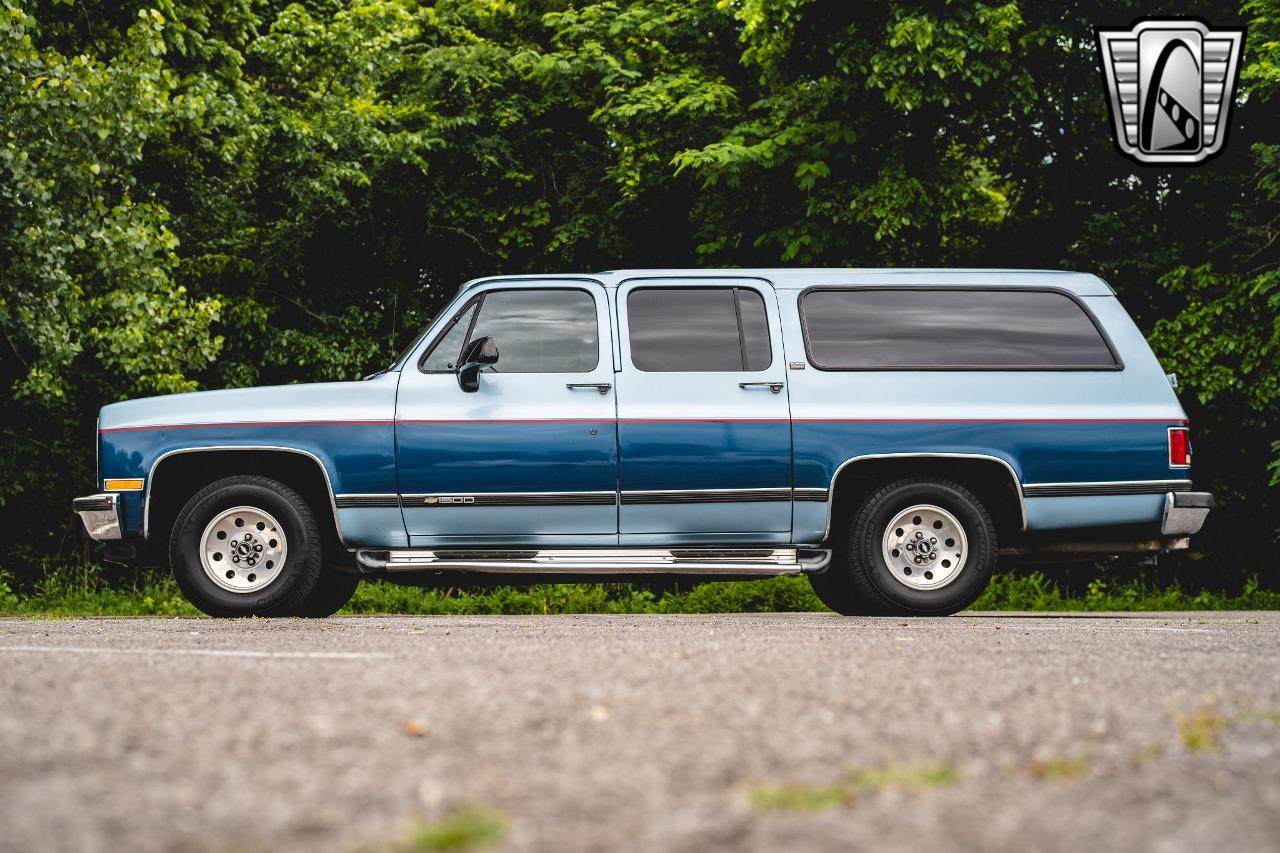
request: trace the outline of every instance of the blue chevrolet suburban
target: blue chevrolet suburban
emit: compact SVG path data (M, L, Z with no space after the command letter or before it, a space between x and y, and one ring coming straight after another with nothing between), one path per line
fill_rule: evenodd
M347 602L362 576L419 584L689 575L723 578L805 573L826 605L843 614L948 614L965 608L983 592L999 557L1020 561L1153 553L1186 548L1211 508L1211 494L1191 490L1189 424L1165 372L1107 284L1092 274L1053 271L769 269L763 270L633 270L584 275L505 276L472 280L392 366L361 381L210 391L119 402L102 408L98 426L98 492L73 502L90 537L106 542L108 559L167 562L190 602L212 615L328 615Z

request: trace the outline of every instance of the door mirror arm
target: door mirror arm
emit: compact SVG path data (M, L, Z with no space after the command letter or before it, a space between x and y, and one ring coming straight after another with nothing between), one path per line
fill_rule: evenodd
M459 386L463 392L472 393L479 391L479 374L484 367L497 363L499 354L496 343L492 337L486 336L471 341L463 350L456 373Z

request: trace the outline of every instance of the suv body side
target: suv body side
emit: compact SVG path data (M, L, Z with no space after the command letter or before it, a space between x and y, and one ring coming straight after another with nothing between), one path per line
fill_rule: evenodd
M1009 474L1019 530L1109 541L1113 530L1138 525L1159 537L1170 493L1190 489L1190 469L1169 464L1169 430L1186 426L1186 417L1151 350L1108 286L1094 276L1076 273L933 270L639 270L580 276L497 277L469 282L396 366L365 381L204 392L113 404L103 409L99 426L100 486L123 481L127 487L110 491L117 529L101 538L139 541L156 537L153 491L180 458L245 451L293 454L321 476L338 537L347 548L526 545L593 547L605 545L821 544L831 539L836 494L842 475L871 460L985 459ZM803 299L819 289L894 289L908 301L914 292L940 288L1027 289L1061 292L1089 310L1119 359L1118 370L828 370L812 362L805 337ZM584 289L596 304L599 361L587 371L530 376L482 373L480 393L464 394L451 375L423 373L417 365L460 310L480 292L548 288ZM764 301L771 361L742 370L641 371L633 359L628 298L636 290L658 288L744 288ZM604 394L570 385L611 387Z

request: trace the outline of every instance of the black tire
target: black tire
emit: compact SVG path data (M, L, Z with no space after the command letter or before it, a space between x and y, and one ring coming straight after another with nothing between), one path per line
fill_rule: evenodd
M956 481L929 477L910 477L891 482L867 497L855 512L843 554L836 554L827 570L810 578L816 594L829 608L846 615L948 615L967 608L984 592L995 568L997 556L996 532L990 513L976 495ZM902 510L922 504L938 507L951 514L960 524L968 541L968 555L953 580L936 589L916 589L895 577L882 548L887 526Z
M169 550L170 564L179 587L192 604L208 615L225 617L286 615L302 605L316 586L324 563L323 534L309 505L297 492L280 482L262 476L242 475L220 479L197 492L178 514L171 532ZM201 540L208 525L223 512L236 507L251 507L268 513L279 523L287 545L282 567L269 584L251 592L235 592L222 588L209 577L201 562Z
M848 574L848 567L844 565L845 553L837 549L832 558L832 563L823 571L807 575L810 585L821 602L836 613L848 616L862 616L885 615L885 611L875 607L873 603L859 596Z
M331 616L343 607L352 598L360 580L359 575L354 573L337 571L327 566L322 572L310 594L295 608L289 611L289 615L310 618L321 618Z

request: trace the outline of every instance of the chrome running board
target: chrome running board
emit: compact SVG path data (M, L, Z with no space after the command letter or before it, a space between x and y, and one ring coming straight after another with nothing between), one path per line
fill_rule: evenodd
M482 573L611 575L616 574L667 574L772 576L817 572L825 568L831 559L831 551L824 549L771 548L617 549L575 549L433 550L421 549L399 550L358 550L356 556L358 565L363 572L457 571Z

